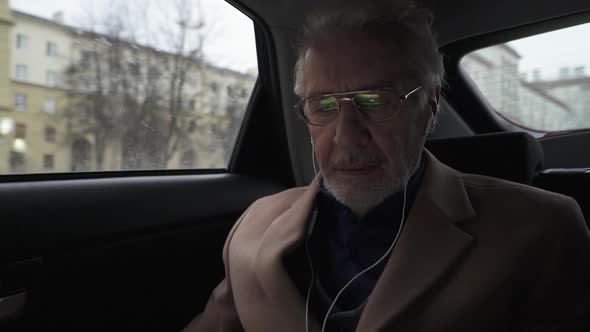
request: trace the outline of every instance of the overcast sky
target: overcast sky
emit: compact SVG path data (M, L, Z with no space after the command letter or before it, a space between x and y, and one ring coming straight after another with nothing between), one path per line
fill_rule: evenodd
M590 23L576 26L514 41L509 44L521 54L522 58L519 64L520 71L530 72L535 69L541 68L542 78L554 78L558 73L560 67L569 67L586 66L586 75L590 74L590 43L588 43L590 35Z
M252 21L223 0L200 0L201 4L205 17L206 28L209 32L205 50L207 58L215 64L241 71L245 71L256 67L255 42ZM519 66L521 72L530 72L535 69L540 69L543 78L554 78L561 67L586 66L586 71L590 74L590 43L587 42L590 35L590 24L586 24L516 41L510 43L522 56ZM112 7L117 4L122 4L121 0L11 0L12 8L46 18L51 18L52 14L58 11L63 11L66 23L75 26L85 26L86 13L89 8L99 13L106 7ZM151 2L154 8L169 8L176 0L136 0L142 4ZM199 0L184 0L198 2Z
M204 50L207 58L217 65L241 71L246 71L257 67L254 32L252 21L232 6L221 0L200 0L200 5L204 14L205 28L208 33ZM66 24L86 28L88 27L87 20L89 9L99 15L105 12L105 8L111 8L122 3L121 0L10 0L11 8L41 17L50 19L55 12L63 11ZM156 13L160 13L173 6L177 0L140 0L136 3L146 4L150 2ZM197 4L199 0L186 0Z

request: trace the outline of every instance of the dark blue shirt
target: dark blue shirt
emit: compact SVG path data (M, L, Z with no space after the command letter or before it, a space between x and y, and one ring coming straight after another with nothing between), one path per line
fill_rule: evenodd
M391 195L361 219L357 218L350 209L337 201L332 195L327 192L321 181L316 199L317 220L310 238L310 254L315 272L315 276L328 299L334 299L339 290L361 271L373 264L385 254L393 242L400 226L403 206L403 191ZM362 305L369 296L381 274L388 260L386 256L381 263L371 270L358 278L343 292L331 313L352 310ZM421 183L425 168L424 161L421 161L420 166L409 182L406 194L406 219ZM321 322L327 310L326 305L318 305L317 301L318 295L316 290L316 301L312 301L312 309ZM343 330L350 330L350 325Z

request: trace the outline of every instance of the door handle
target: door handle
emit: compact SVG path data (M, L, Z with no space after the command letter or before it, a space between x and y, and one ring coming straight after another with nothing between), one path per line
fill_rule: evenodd
M27 297L27 292L23 292L8 296L0 298L0 321L4 321L13 318L15 318L23 314Z
M39 257L7 264L0 267L0 322L14 318L24 314L26 304L34 297L30 295L34 292L35 282L40 276L43 259Z

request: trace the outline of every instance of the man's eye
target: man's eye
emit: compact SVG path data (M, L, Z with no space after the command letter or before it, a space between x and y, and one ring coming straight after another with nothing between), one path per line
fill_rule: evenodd
M338 106L337 103L337 99L334 97L328 97L320 99L319 104L318 110L321 111L330 111L337 110Z
M384 104L384 100L380 94L376 93L362 93L354 96L354 99L357 104L357 105L368 106L379 106Z

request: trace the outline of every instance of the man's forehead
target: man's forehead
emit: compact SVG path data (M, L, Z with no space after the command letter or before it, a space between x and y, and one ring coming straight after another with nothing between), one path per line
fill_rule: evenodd
M397 44L391 39L382 34L372 33L360 31L352 31L348 32L329 32L315 38L309 45L308 54L313 54L319 56L327 56L336 60L355 61L360 58L383 59L390 57L399 57L401 53Z
M382 44L361 42L355 44L355 38L345 40L343 39L336 41L325 40L319 45L313 45L307 50L304 60L304 71L303 76L306 95L341 92L355 90L362 90L381 87L401 87L413 76L409 68L408 59L404 59L396 49Z

